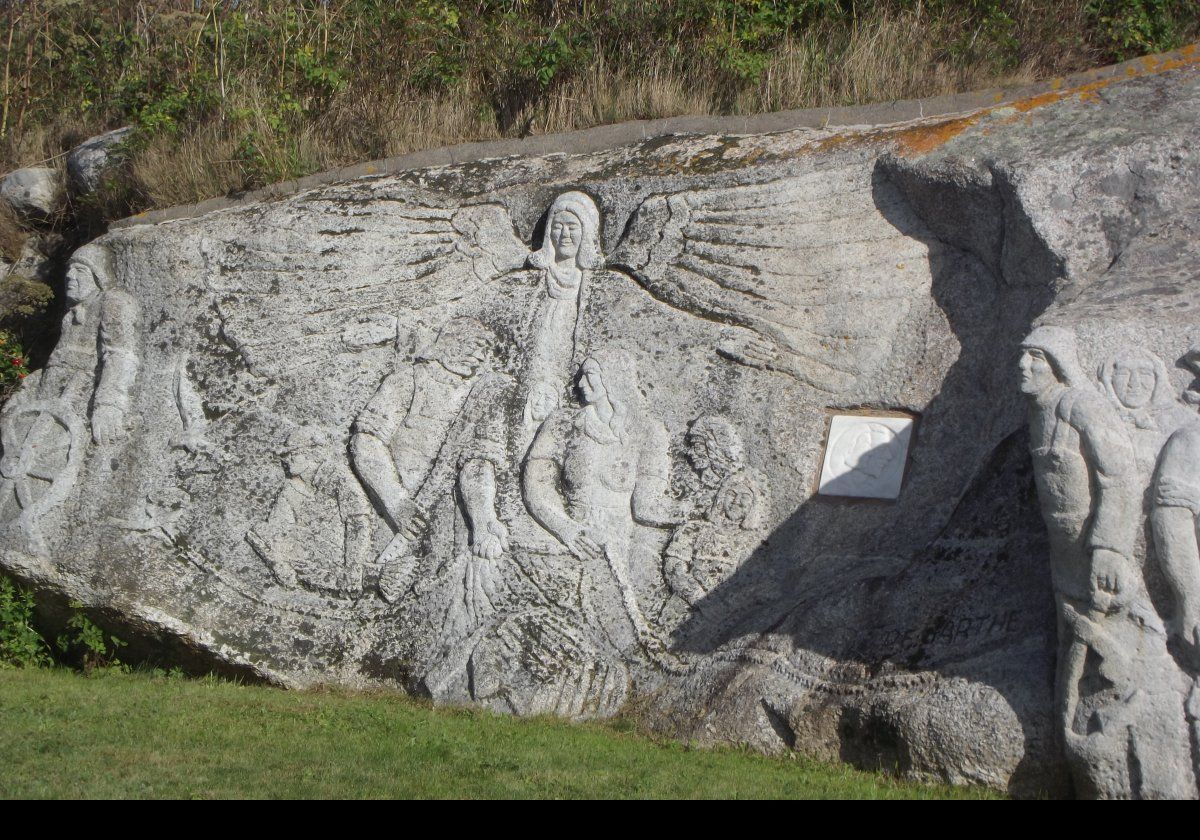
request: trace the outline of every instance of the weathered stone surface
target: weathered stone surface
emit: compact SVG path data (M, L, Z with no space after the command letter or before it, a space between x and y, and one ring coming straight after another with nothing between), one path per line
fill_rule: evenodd
M1188 484L1194 411L1178 399L1193 375L1171 364L1191 347L1195 294L1200 73L1189 67L935 123L855 130L664 138L598 153L489 160L319 186L287 198L112 233L76 253L62 341L46 369L30 377L0 418L4 568L48 592L81 599L127 630L287 685L397 686L448 702L586 718L634 708L654 727L697 740L799 750L1030 794L1193 795L1191 667L1200 563L1186 539L1193 507ZM817 493L831 415L913 417L902 484L895 500ZM1049 376L1068 345L1078 357L1078 376L1039 380L1078 409L1064 414L1019 373L1040 353ZM1093 506L1122 487L1113 527L1127 539L1080 547L1079 532L1102 533ZM878 434L847 442L839 464L882 477L893 463L869 456ZM1109 598L1075 557L1105 547L1124 596ZM1096 457L1120 461L1114 485ZM1178 554L1163 575L1158 542Z
M29 167L12 171L0 181L0 196L12 209L25 218L38 221L46 219L53 214L57 206L60 186L58 173L51 167Z
M74 148L68 153L66 162L68 182L72 191L77 194L84 195L94 192L100 185L105 174L120 161L119 147L131 136L133 129L130 125L90 138Z

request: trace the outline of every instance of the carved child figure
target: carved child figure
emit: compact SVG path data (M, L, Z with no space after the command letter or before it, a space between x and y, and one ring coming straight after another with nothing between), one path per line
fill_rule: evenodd
M365 567L369 556L371 527L368 502L325 433L313 427L303 427L290 434L282 454L286 477L266 522L255 527L246 534L246 539L282 585L289 588L302 587L331 594L357 597L362 592Z
M1194 415L1176 401L1165 365L1157 356L1141 348L1125 348L1115 353L1101 366L1098 374L1101 385L1129 430L1143 484L1148 484L1159 454L1166 440L1176 429L1192 420Z
M706 415L692 422L687 433L687 455L703 486L712 491L701 520L689 522L677 529L665 552L664 575L671 590L693 606L715 587L731 575L753 550L764 526L768 505L765 478L746 464L742 441L735 427L724 417Z

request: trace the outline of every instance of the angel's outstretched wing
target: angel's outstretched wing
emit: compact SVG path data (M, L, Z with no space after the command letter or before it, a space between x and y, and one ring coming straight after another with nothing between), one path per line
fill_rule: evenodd
M610 263L631 273L654 297L699 316L741 327L727 330L722 352L745 364L779 370L826 391L843 390L883 362L912 301L929 287L927 251L923 244L900 233L881 215L869 176L817 173L760 184L696 190L647 198L635 212Z
M267 207L226 240L206 239L202 245L207 277L224 338L236 348L256 374L270 377L318 364L340 349L395 340L396 314L403 310L419 310L450 303L523 263L529 251L516 237L507 210L500 204L480 204L451 209L414 198L364 200L336 193L318 195L298 206L293 201Z

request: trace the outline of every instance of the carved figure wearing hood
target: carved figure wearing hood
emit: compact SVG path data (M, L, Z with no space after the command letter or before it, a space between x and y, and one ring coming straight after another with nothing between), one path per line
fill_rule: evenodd
M1113 354L1101 366L1098 372L1100 384L1129 430L1143 484L1148 484L1159 454L1166 440L1176 429L1193 420L1194 416L1176 400L1166 367L1159 357L1141 348L1125 348Z
M73 253L67 271L66 294L70 307L63 320L60 340L43 369L28 376L19 391L6 403L0 423L4 459L0 460L0 516L15 521L35 543L40 542L35 520L65 499L78 473L84 445L83 419L90 418L90 436L95 445L106 446L119 442L125 436L131 391L138 372L138 307L131 295L116 286L107 250L99 244L88 244Z
M1141 521L1141 493L1132 443L1115 411L1080 373L1073 330L1045 325L1034 330L1022 344L1020 388L1029 400L1031 448L1040 505L1050 538L1052 581L1057 602L1059 643L1056 683L1056 716L1077 791L1109 797L1195 796L1182 694L1174 678L1181 675L1167 651L1165 630L1152 606L1133 552Z

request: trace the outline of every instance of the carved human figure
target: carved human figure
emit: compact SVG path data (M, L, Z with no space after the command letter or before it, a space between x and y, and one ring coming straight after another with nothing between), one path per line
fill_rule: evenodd
M92 243L75 251L67 269L66 295L70 307L63 320L60 340L44 368L27 377L19 391L7 402L0 420L3 457L0 461L0 514L7 520L15 520L30 538L40 542L36 520L65 498L76 478L85 446L83 420L90 417L90 437L97 446L108 446L124 438L131 390L138 371L137 333L138 307L132 296L115 285L107 249Z
M547 390L559 394L565 391L572 371L578 362L577 331L587 285L596 271L603 268L604 260L600 245L600 214L595 202L584 193L573 191L558 195L548 212L545 231L541 247L530 255L528 264L541 272L543 293L540 297L531 323L530 340L522 373L524 402L545 401ZM539 413L531 408L527 413Z
M394 599L407 584L407 572L412 570L412 546L423 535L429 512L418 503L423 496L426 505L437 504L439 481L430 481L436 464L456 471L450 483L458 487L469 523L471 551L476 557L495 562L507 547L507 529L495 513L495 458L471 458L469 453L451 466L446 463L446 443L462 433L454 430L465 423L481 401L487 399L481 369L495 342L495 336L479 322L468 318L455 318L444 327L431 346L409 364L402 362L384 380L353 424L350 446L353 466L374 503L397 534L381 556L380 589L386 599Z
M1121 348L1100 366L1098 377L1102 387L1129 430L1143 483L1148 483L1159 454L1167 438L1179 427L1192 420L1193 415L1176 400L1166 367L1159 357L1141 348Z
M1200 672L1200 545L1197 538L1197 524L1200 519L1200 420L1194 420L1175 432L1167 441L1160 455L1152 487L1151 532L1159 560L1174 597L1174 630L1183 642L1190 669Z
M1038 495L1052 550L1051 576L1057 604L1059 644L1056 685L1057 716L1067 756L1079 790L1105 796L1182 795L1190 783L1190 751L1175 667L1165 647L1165 632L1150 602L1132 552L1140 524L1141 496L1132 444L1114 410L1089 384L1079 369L1074 332L1060 327L1046 326L1035 329L1022 344L1020 388L1029 400L1031 445ZM1132 761L1141 771L1129 770Z
M521 484L528 512L584 566L585 578L593 588L606 589L614 585L633 631L632 641L657 653L662 647L649 629L633 591L629 563L635 523L665 528L681 518L677 506L667 495L669 475L665 426L643 409L633 358L623 351L603 350L591 354L580 367L577 382L582 407L559 409L544 423L528 451ZM619 652L629 647L628 638L609 625L600 628Z
M692 422L687 433L687 457L707 493L701 495L701 519L688 522L676 530L665 551L664 576L671 590L690 604L695 605L711 590L730 576L751 553L761 535L769 505L765 478L747 465L742 440L736 428L725 417L705 415Z
M289 437L281 454L286 477L265 522L252 528L245 537L281 585L290 588L302 587L328 594L358 596L363 591L364 573L370 550L371 524L368 501L326 434L317 428L306 426L294 431Z

